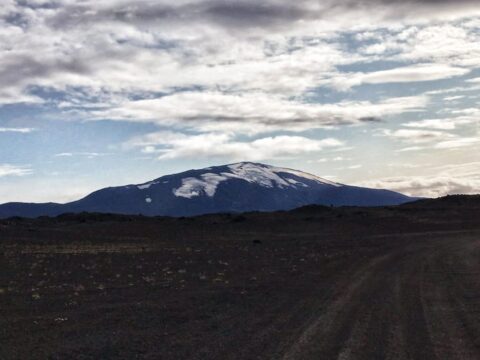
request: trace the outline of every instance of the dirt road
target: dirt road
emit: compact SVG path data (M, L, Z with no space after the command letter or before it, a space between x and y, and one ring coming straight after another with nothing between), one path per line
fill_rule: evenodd
M296 338L282 357L284 359L480 359L480 236L469 234L416 234L418 243L395 249L389 253L366 259L348 276L337 283L333 297L324 301L322 310L307 321L301 335Z
M473 221L467 226L454 219L439 224L436 215L431 224L418 216L402 219L395 214L365 215L355 210L354 215L307 215L303 214L253 215L242 220L213 217L191 220L136 220L132 222L38 223L6 225L0 232L7 241L2 244L0 284L0 359L300 359L442 359L480 359L480 231Z

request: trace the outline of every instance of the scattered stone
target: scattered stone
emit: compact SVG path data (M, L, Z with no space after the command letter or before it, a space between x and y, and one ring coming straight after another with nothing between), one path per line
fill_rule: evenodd
M154 282L155 278L154 280L154 277L146 276L142 278L144 279L143 280L148 283L150 283Z
M86 290L84 289L86 288L82 285L78 285L74 287L75 292L78 292Z

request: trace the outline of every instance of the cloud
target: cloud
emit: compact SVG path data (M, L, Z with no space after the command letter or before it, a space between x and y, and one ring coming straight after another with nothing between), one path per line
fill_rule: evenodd
M361 164L356 164L352 165L343 167L336 168L339 170L355 170L363 168L363 165Z
M404 123L403 126L408 127L419 128L423 128L443 130L452 130L456 128L456 123L451 121L448 120L450 119L427 119L425 120L415 121Z
M475 77L477 78L472 78L465 81L469 83L480 84L480 77Z
M456 149L474 146L480 143L480 136L461 136L444 131L435 130L413 129L404 129L394 130L384 129L376 133L381 136L385 136L402 142L403 143L414 145L398 150L398 152L407 152L431 149L443 150L450 149Z
M369 45L364 49L363 53L367 54L372 53L377 56L394 61L421 62L428 62L452 66L458 66L470 68L474 68L480 66L480 46L479 42L480 34L466 25L468 22L463 23L459 21L455 23L421 23L404 28L399 31L385 34L378 40L374 43ZM367 51L373 47L379 48L378 52Z
M50 21L55 27L66 28L85 23L90 24L100 21L155 25L159 23L165 26L192 24L205 24L232 31L266 30L271 31L293 27L298 23L320 22L335 23L332 18L341 23L353 21L352 16L365 17L369 14L374 20L381 21L413 19L417 20L472 16L479 11L474 0L442 1L422 1L348 0L336 1L328 0L321 2L310 0L301 0L294 3L277 0L265 0L260 3L250 0L227 2L222 0L184 1L169 2L165 1L123 1L111 0L100 3L86 2L80 4L63 1L55 2L64 5L51 15Z
M0 127L0 133L12 132L15 133L30 133L36 130L35 128L12 128Z
M278 96L266 95L262 93L236 94L225 94L218 92L181 92L159 98L125 102L114 108L92 112L92 119L108 119L113 120L149 122L164 126L171 126L192 129L203 132L220 131L254 134L279 130L300 131L313 128L318 128L361 123L368 119L375 119L387 117L396 114L422 110L428 102L428 97L422 96L391 98L375 103L367 101L347 101L334 104L326 104L308 103L296 100L287 100Z
M363 74L361 80L362 83L373 84L410 82L429 81L449 78L452 77L461 76L466 74L471 70L462 68L438 64L419 64L415 65L388 70L386 70Z
M24 176L32 174L33 172L29 167L25 166L17 166L9 164L0 164L0 179L1 177L12 176Z
M61 152L63 153L58 153L53 156L58 157L68 157L79 156L86 157L90 159L102 156L110 155L107 153L87 152Z
M429 143L435 141L449 140L455 137L454 135L447 132L430 130L403 129L395 130L384 129L380 134L387 137L402 141L407 143L418 144Z
M347 73L343 74L326 81L339 90L347 90L352 87L364 84L406 83L431 81L450 78L465 75L471 71L468 69L439 64L416 64L413 65L386 70L367 73Z
M375 188L394 190L411 196L428 197L434 198L451 194L478 194L480 191L480 179L478 178L472 179L460 178L448 176L410 176L408 177L399 177L389 178L377 181L362 182L360 185Z
M469 29L451 24L445 24L426 27L418 30L416 34L407 41L407 46L401 57L408 60L418 60L423 61L427 60L463 66L477 67L480 63L480 46L478 43L479 35L475 32L470 31Z
M427 148L423 146L408 146L410 147L406 147L398 150L396 151L400 153L403 152L409 152L425 150Z
M475 145L480 144L480 137L462 137L464 138L459 138L451 140L443 141L436 144L435 144L434 148L437 149L455 149L467 147Z
M340 162L352 160L351 158L347 158L340 156L335 156L337 157L327 158L321 158L314 160L309 160L308 163L321 163L336 162Z
M474 1L439 2L363 0L325 1L302 0L294 3L276 0L226 2L222 0L140 1L127 0L81 1L58 0L49 2L35 1L7 2L0 13L0 55L0 103L49 101L48 95L38 96L38 89L52 89L71 95L80 87L93 96L83 104L92 103L94 97L102 97L114 102L117 95L126 98L142 96L149 97L149 93L172 92L179 89L200 87L212 91L259 91L297 97L323 84L347 83L349 87L364 83L378 83L411 81L426 81L457 76L469 70L451 64L458 60L458 65L473 66L478 47L475 32L466 25L440 28L433 26L409 26L410 22L423 24L475 16L480 11ZM353 51L345 46L343 36L353 30L363 30L371 36L355 37L360 42L378 41L370 46L388 47L390 43L400 51L402 61L420 61L433 63L428 65L414 65L371 73L346 74L338 70L338 66L371 61L372 53ZM385 36L385 28L392 29L393 34ZM376 26L361 25L369 23Z
M4 85L4 89L0 89L0 106L6 105L17 104L39 104L44 103L43 99L37 96L28 93L26 89L22 86L18 87L12 86L12 84L6 83L1 80L1 73L0 76L0 84Z
M224 158L234 160L248 160L255 161L267 159L296 157L296 156L319 152L325 149L338 147L344 144L335 138L328 138L319 140L298 136L278 136L261 138L251 141L240 141L235 139L233 135L214 133L192 135L170 132L156 132L132 139L126 143L127 148L141 148L144 153L151 154L157 154L158 159L201 158Z
M417 128L422 128L442 130L454 130L459 126L471 124L477 122L479 118L475 116L463 116L459 117L439 119L428 119L416 121L407 122L402 125L406 127Z
M448 165L430 169L431 174L418 176L407 176L391 177L377 180L363 181L357 185L379 188L389 189L401 192L412 196L431 197L435 197L444 196L450 194L476 194L480 193L480 162L471 162L471 163Z
M444 100L447 101L454 101L459 100L465 98L465 96L463 95L459 95L455 96L450 96L444 97Z

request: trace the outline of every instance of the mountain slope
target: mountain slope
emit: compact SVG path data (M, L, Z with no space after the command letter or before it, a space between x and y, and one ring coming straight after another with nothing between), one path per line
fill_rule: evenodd
M264 211L285 210L310 204L317 204L339 206L346 205L367 206L395 205L415 200L404 195L390 191L355 187L329 181L305 172L256 163L243 162L233 164L183 172L178 174L164 176L150 182L138 185L131 185L101 189L77 201L65 204L32 204L12 203L0 205L0 217L19 216L33 217L43 215L56 215L67 212L93 212L154 215L187 216L209 213L222 212Z

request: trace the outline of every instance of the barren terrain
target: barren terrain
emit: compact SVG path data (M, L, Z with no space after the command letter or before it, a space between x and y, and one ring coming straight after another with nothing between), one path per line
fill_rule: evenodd
M0 220L0 359L343 359L480 359L480 199L476 197L450 197L389 208L345 208L307 207L289 212L212 215L192 218L154 218L89 214L61 216L57 218Z

